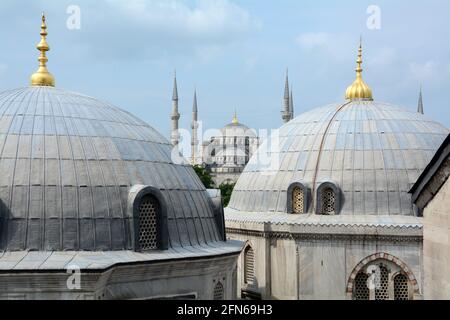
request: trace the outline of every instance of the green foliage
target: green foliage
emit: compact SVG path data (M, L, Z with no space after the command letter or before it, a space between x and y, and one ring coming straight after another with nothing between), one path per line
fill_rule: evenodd
M194 165L193 168L196 173L205 187L205 188L210 189L214 187L214 183L211 176L205 168L199 165Z
M229 200L230 202L231 195L235 185L235 183L222 183L219 187L219 188L221 191L222 198L223 204L224 207L228 206Z

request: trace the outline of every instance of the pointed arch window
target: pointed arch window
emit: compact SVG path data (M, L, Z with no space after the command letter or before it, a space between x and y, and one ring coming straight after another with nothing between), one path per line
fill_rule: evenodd
M394 278L394 300L408 300L410 296L409 291L408 279L406 275L403 273L398 273Z
M412 299L411 290L412 284L399 265L394 264L390 261L383 259L379 259L373 262L372 262L367 265L357 273L353 281L353 293L352 298L355 300L408 300Z

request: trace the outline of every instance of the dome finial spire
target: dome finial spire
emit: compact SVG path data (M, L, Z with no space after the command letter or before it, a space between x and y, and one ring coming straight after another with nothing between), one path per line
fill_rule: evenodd
M360 99L365 100L373 100L372 92L369 86L363 81L362 76L362 70L363 72L362 65L362 37L360 37L360 44L358 49L358 53L356 73L356 78L352 85L349 86L346 91L346 99L352 100L356 100Z
M50 48L46 41L47 31L46 20L44 12L42 14L41 32L40 33L41 37L41 41L38 43L37 48L40 52L40 55L38 59L39 63L39 67L37 71L31 76L31 85L36 86L55 86L55 80L53 76L48 72L46 64L48 60L46 56L46 52L50 50Z
M239 123L238 121L236 107L234 110L234 115L232 121L233 124L237 124Z

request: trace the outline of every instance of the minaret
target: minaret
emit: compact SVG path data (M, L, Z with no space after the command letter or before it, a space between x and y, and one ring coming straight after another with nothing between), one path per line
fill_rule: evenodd
M171 142L174 147L178 145L179 143L179 131L178 133L180 115L178 111L178 97L177 84L176 73L175 71L174 78L173 88L172 103L172 112L171 117L172 123L171 138Z
M198 113L197 100L196 89L194 92L193 104L192 117L192 122L191 127L192 131L191 144L191 164L193 165L197 164L196 161L197 153L198 139L197 135L198 121Z
M290 120L291 116L290 115L290 106L289 97L290 99L289 92L289 86L288 73L288 69L286 72L285 86L283 103L282 118L283 122L286 123Z
M47 32L46 29L47 29L45 15L46 14L42 13L41 32L40 31L41 39L39 43L38 42L37 48L40 52L40 55L38 59L39 63L39 68L35 73L31 75L30 82L32 86L50 86L55 87L55 80L53 76L48 72L46 64L48 60L46 56L46 52L50 50L50 48L46 41Z
M289 103L290 119L291 121L294 117L294 110L293 97L292 86L290 92Z
M422 87L420 87L420 91L419 95L418 106L417 112L421 114L424 114L423 102L422 93Z

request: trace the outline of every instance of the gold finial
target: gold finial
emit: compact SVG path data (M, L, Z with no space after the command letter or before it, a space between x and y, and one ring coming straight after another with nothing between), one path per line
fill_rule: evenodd
M239 123L237 117L237 113L235 108L234 115L232 120L232 124L236 124L235 125Z
M356 79L353 84L348 87L346 91L346 99L352 100L356 100L360 99L365 100L373 100L372 92L369 86L363 81L362 76L362 70L363 72L362 65L362 41L360 38L360 43L358 51L358 55L356 73Z
M46 56L46 52L50 50L50 48L46 41L47 31L46 32L47 27L44 13L42 13L42 18L41 31L40 33L41 37L41 41L38 43L37 48L41 53L38 59L39 63L39 67L37 71L31 76L31 86L55 86L55 80L53 76L48 72L46 64L48 60Z

